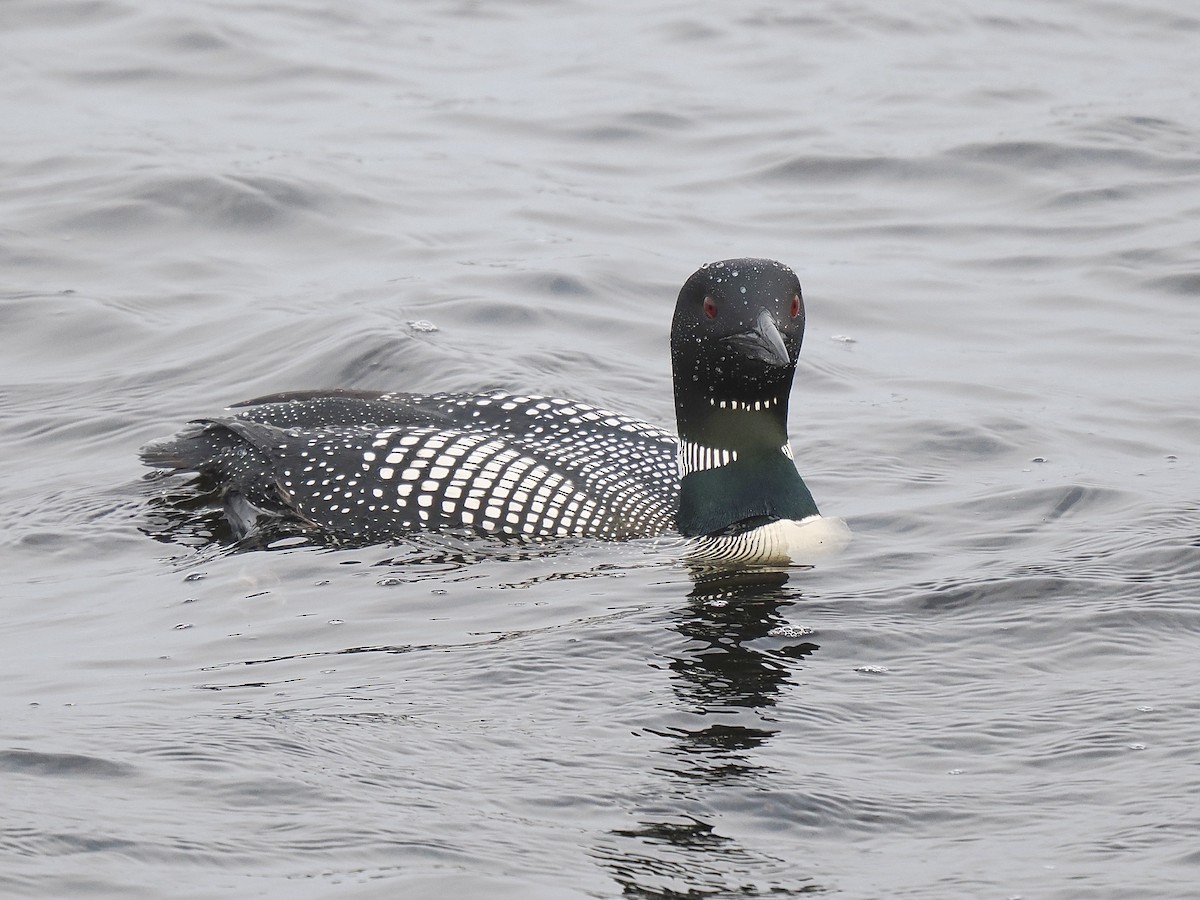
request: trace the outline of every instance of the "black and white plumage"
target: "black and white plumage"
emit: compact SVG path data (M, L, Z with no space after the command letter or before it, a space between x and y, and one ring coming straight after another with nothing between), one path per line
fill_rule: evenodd
M695 273L680 291L672 326L671 343L678 437L655 425L576 401L499 392L470 395L333 391L277 394L236 405L228 416L200 419L175 438L144 448L142 458L151 467L200 473L200 487L219 498L237 537L306 532L343 544L379 543L416 530L455 528L515 537L586 536L617 540L675 532L695 540L691 551L700 558L786 561L845 542L845 524L822 518L793 463L786 432L788 397L805 325L800 286L792 270L771 260L745 259L708 264Z
M197 471L216 480L237 534L244 535L264 521L291 519L301 528L331 533L343 541L361 543L381 541L414 530L465 526L486 533L520 536L588 535L610 539L659 534L671 528L677 441L666 431L625 416L566 400L493 392L479 395L336 392L278 394L238 404L232 417L197 420L195 428L170 443L149 448L142 455L152 465Z

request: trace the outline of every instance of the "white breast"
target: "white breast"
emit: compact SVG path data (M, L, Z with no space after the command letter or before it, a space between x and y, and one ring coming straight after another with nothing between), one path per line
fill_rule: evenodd
M800 520L785 519L775 521L737 535L701 537L691 542L687 555L688 561L701 562L807 565L842 551L850 543L851 531L842 518L813 515Z

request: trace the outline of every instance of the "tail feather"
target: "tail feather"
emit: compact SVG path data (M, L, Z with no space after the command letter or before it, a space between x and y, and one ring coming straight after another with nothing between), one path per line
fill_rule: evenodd
M203 426L196 425L173 437L153 442L142 448L139 453L141 461L149 467L177 471L200 471L206 462L212 458L214 451L218 449L212 441L205 438L206 430Z
M317 527L295 507L294 499L278 480L270 450L278 431L272 426L232 419L208 419L195 421L175 437L151 443L140 450L140 458L148 466L176 473L195 472L200 476L196 489L220 502L236 539L266 537L283 527L304 532Z

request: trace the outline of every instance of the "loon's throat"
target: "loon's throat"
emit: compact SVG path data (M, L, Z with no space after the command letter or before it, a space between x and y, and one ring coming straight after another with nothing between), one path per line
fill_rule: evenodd
M817 514L817 507L793 462L786 431L787 396L778 399L747 401L691 404L688 409L679 409L681 491L676 526L686 536L716 534L751 519L801 519Z
M679 399L676 410L678 431L681 442L722 450L735 451L739 454L775 451L787 443L788 395L782 392L778 394L766 394L750 399L727 399L710 396L693 396Z
M679 506L676 516L676 528L685 536L713 535L724 532L750 520L769 521L783 519L801 520L819 513L813 498L791 459L790 448L785 444L770 451L761 451L734 455L733 451L706 452L702 450L691 459L710 466L688 470L689 444L681 443L681 476Z

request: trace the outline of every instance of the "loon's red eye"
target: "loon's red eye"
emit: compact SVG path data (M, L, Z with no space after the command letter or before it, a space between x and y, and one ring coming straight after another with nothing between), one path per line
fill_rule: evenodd
M791 317L794 318L799 314L800 308L800 299L799 294L794 294L791 302L790 313Z
M717 315L717 305L715 301L712 297L705 297L703 307L705 316L709 319L715 319Z

